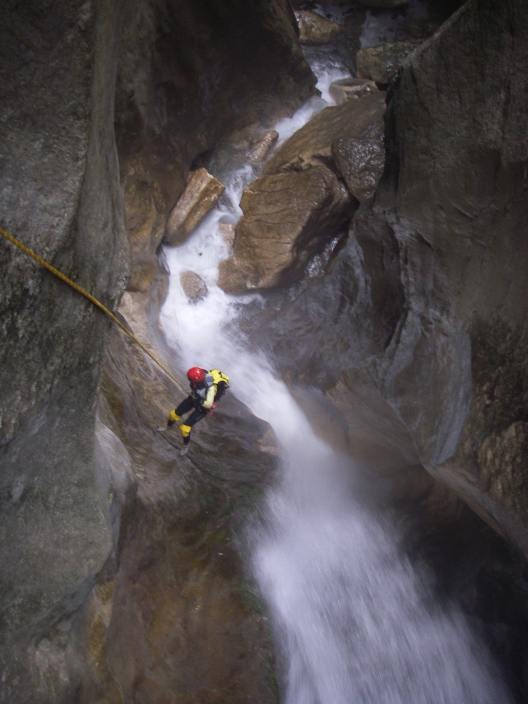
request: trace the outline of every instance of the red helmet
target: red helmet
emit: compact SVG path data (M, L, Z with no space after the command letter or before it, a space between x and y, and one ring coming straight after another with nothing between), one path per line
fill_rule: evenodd
M197 367L191 367L187 372L187 377L191 383L198 384L205 382L206 372L204 369Z

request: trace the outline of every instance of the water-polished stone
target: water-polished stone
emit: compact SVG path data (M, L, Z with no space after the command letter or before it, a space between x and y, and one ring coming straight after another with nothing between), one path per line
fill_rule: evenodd
M167 244L175 245L183 243L215 205L224 190L224 185L204 168L200 168L190 173L188 178L186 187L170 214L168 220L164 239Z

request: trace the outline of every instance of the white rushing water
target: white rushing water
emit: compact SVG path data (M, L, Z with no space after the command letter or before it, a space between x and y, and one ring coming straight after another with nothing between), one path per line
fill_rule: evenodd
M352 462L315 437L304 414L265 357L246 351L242 337L236 334L237 309L244 301L228 296L216 286L219 261L229 254L217 227L222 222L236 222L241 213L238 205L243 188L254 175L248 166L232 174L221 203L182 247L165 249L170 272L170 289L161 314L162 326L183 370L190 366L219 367L231 376L231 392L248 405L254 414L272 425L281 449L282 479L268 494L252 538L254 572L271 613L284 675L284 703L289 704L507 704L510 699L484 646L474 636L461 612L454 606L440 608L433 599L430 587L399 552L392 528L358 504L351 487ZM205 300L191 306L180 287L179 274L187 269L196 272L206 281L210 292ZM322 105L312 101L288 121L280 123L281 140L297 129ZM329 81L343 74L335 65L322 73L327 101Z

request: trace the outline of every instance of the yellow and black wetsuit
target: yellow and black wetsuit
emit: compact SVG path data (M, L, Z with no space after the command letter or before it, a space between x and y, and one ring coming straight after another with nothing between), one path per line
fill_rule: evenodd
M217 369L205 370L205 381L200 385L191 383L191 393L173 410L169 413L169 424L176 422L180 422L180 430L185 444L189 444L192 427L209 413L215 403L223 396L229 385L229 377L221 371ZM183 424L182 420L182 416L192 411Z

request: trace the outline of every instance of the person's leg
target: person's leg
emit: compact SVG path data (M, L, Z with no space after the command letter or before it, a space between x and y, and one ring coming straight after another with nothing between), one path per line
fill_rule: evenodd
M176 409L176 415L181 416L190 411L194 408L195 404L193 397L190 395L179 404Z
M199 405L190 416L186 419L185 423L180 425L180 431L182 435L183 440L186 445L190 442L190 437L193 426L203 418L207 415L208 411Z

